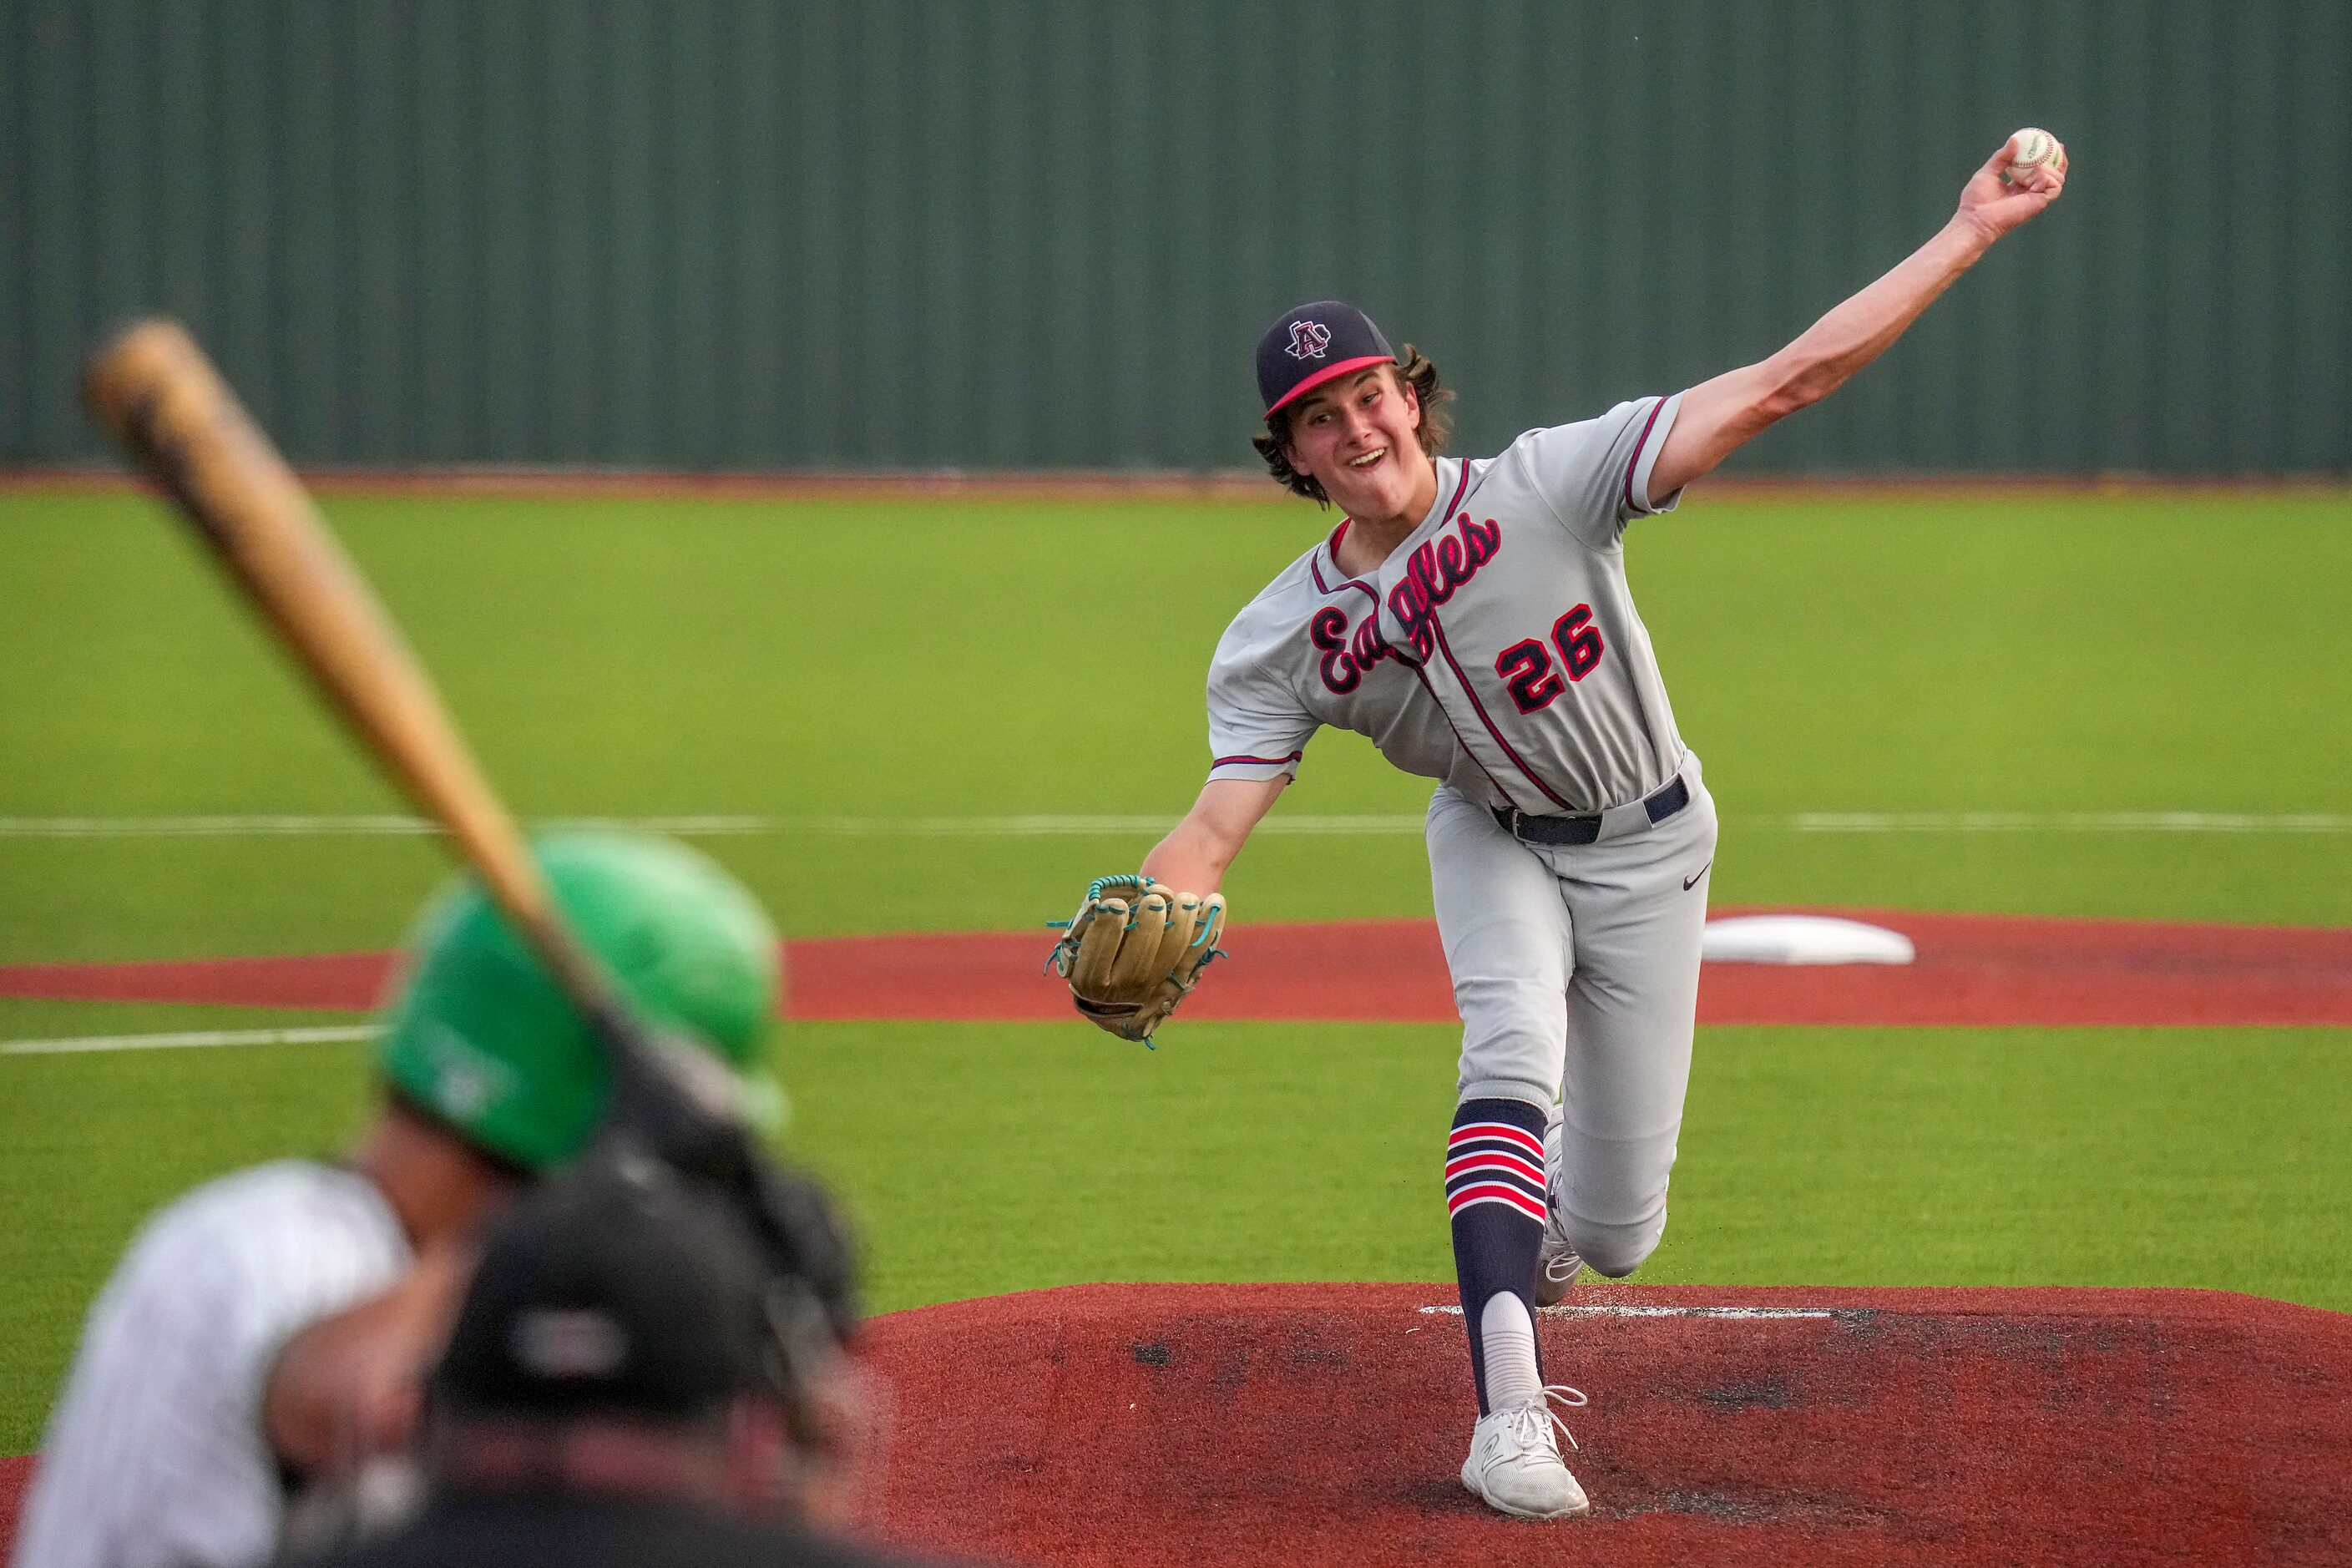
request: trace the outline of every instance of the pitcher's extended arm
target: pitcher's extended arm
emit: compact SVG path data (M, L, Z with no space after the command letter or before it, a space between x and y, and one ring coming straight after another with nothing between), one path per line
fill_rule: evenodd
M1206 784L1190 812L1146 858L1140 868L1143 875L1182 891L1204 895L1216 891L1227 868L1289 780L1286 774L1268 780L1213 780Z
M1891 345L1938 295L1980 258L1995 240L2043 210L2063 190L2064 151L2034 167L2014 186L2000 179L2016 152L2012 136L1971 176L1953 216L1935 237L1882 277L1839 305L1780 352L1761 362L1732 371L1689 389L1651 474L1650 496L1660 500L1710 472L1734 451L1780 419L1826 396Z

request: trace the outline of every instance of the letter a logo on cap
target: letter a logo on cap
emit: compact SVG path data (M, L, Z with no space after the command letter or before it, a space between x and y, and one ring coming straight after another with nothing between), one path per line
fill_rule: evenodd
M1323 357L1328 347L1331 336L1329 330L1320 322L1303 321L1292 324L1289 342L1286 351L1291 357L1301 360Z
M1255 353L1257 384L1269 416L1308 391L1340 375L1395 360L1391 346L1364 312L1343 300L1324 300L1303 302L1272 321L1258 339Z

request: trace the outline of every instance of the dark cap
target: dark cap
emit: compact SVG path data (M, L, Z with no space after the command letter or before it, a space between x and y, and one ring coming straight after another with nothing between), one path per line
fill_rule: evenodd
M1260 340L1256 353L1257 380L1267 416L1327 381L1382 363L1395 363L1393 350L1376 324L1355 306L1331 299L1297 306L1270 326Z
M722 1199L646 1162L592 1161L530 1192L493 1228L432 1387L436 1404L457 1414L693 1415L717 1409L742 1392L777 1386L779 1374L768 1316L767 1276L751 1234Z

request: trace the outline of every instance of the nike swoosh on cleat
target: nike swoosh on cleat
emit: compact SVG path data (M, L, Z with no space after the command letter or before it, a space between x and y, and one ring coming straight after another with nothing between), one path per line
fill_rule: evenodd
M1712 863L1712 858L1701 868L1699 871L1683 881L1683 889L1687 892L1694 888L1697 880L1706 874Z

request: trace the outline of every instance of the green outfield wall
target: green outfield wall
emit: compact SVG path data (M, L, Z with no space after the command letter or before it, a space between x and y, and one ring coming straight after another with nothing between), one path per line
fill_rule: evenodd
M1967 171L2016 125L2046 124L2071 143L2075 182L2060 207L2003 246L1860 383L1742 455L1749 472L2113 470L2210 474L2352 470L2352 6L2336 0L1811 0L1083 4L1071 0L0 0L0 464L86 462L99 452L71 395L77 358L110 321L158 309L190 320L289 452L318 464L597 464L695 469L1230 468L1249 463L1254 335L1296 298L1343 292L1432 353L1462 393L1463 445L1474 447L1765 354L1941 223Z

